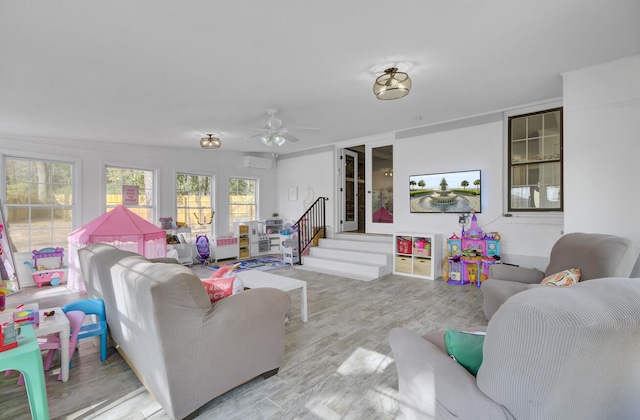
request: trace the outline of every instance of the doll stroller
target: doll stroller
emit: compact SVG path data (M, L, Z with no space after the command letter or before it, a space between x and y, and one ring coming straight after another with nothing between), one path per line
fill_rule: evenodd
M196 239L197 260L206 266L208 266L210 261L210 253L209 240L206 235L199 235Z

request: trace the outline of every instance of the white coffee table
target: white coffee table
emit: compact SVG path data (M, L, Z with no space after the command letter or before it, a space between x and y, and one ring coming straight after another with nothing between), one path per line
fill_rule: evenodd
M258 270L250 270L252 269L236 273L236 275L242 280L246 288L254 288L269 287L279 289L287 292L292 290L301 289L301 316L302 322L307 322L307 285L306 281L298 280L283 276L268 273Z

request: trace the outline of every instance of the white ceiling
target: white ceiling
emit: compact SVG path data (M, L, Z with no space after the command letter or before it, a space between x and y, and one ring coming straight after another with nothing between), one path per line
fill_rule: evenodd
M561 73L640 52L640 1L636 0L354 0L186 1L121 0L5 1L0 2L0 135L197 148L202 133L219 132L225 150L286 153L355 138L468 117L562 96ZM371 92L375 76L369 72L373 66L391 62L409 62L413 88L407 97L393 101L378 101ZM266 108L280 108L279 116L287 126L318 127L319 131L292 131L302 141L274 149L248 139L267 119Z

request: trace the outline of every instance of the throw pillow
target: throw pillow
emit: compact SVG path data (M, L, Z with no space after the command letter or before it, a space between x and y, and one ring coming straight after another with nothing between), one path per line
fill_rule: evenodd
M559 286L569 286L575 284L579 282L581 276L581 272L580 268L571 268L552 275L546 277L542 280L540 284L544 285Z
M444 335L445 347L448 354L474 376L476 376L483 359L483 347L485 335L483 332L468 332L452 330L446 330Z
M233 288L235 276L230 276L218 279L208 279L202 280L203 284L212 303L217 301L225 297L233 295Z

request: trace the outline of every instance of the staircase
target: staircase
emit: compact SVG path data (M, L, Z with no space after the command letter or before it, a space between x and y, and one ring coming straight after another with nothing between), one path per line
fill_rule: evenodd
M391 235L376 235L341 233L336 235L332 238L320 238L317 247L310 247L309 255L303 256L302 265L296 267L301 269L335 275L369 282L392 272L392 245L393 239Z

